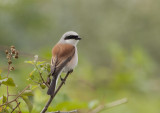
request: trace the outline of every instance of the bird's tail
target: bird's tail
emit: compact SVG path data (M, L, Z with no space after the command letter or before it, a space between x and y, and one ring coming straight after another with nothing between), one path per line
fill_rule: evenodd
M57 77L54 76L52 79L50 86L47 92L47 94L53 96L55 91L56 85Z

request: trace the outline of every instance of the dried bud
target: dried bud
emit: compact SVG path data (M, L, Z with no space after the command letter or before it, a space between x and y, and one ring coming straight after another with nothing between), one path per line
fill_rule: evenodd
M15 51L15 53L18 57L19 52L17 51Z
M8 62L9 65L13 63L12 62L10 59Z
M14 69L14 67L10 67L10 71L13 71Z
M5 50L5 53L8 54L8 50Z
M12 54L15 54L15 49L11 49Z
M11 48L15 49L15 46L11 46Z
M18 55L15 55L15 58L18 59Z
M12 54L8 53L6 58L9 59L11 59L11 55Z

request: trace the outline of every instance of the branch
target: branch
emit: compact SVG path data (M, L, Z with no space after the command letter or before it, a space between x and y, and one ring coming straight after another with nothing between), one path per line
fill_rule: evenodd
M13 113L13 111L20 105L20 101L16 106L11 112L12 113Z
M34 65L38 71L38 72L43 83L49 88L49 86L45 81L42 76L42 73L41 73L35 63Z
M16 97L16 98L12 100L1 105L0 106L0 107L6 105L15 101L19 98L24 91L30 87L30 85L29 85L23 89Z
M10 64L8 64L8 69L7 78L8 78L10 71ZM8 101L9 95L8 86L7 84L7 103Z
M97 113L103 110L107 109L118 106L119 105L123 104L129 101L128 100L127 98L123 98L123 99L118 100L105 105L101 105L97 107L93 110L90 112L88 113Z
M61 82L61 83L55 92L54 95L50 96L49 100L48 101L45 106L41 112L41 113L45 113L47 110L52 101L58 92L65 82L70 73L71 72L68 72L65 77ZM60 111L60 113L61 113L61 112ZM66 111L66 113L67 113L67 112Z
M60 111L52 112L46 112L49 113L78 113L78 111L76 110L71 110L73 111L68 111L64 112Z

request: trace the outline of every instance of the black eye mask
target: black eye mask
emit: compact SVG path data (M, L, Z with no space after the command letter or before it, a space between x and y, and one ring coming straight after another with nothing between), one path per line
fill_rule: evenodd
M64 40L74 39L77 40L81 40L81 38L75 35L72 35L65 37Z

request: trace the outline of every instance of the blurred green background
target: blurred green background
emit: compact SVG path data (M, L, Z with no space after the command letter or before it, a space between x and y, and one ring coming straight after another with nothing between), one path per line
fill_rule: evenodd
M95 105L99 105L111 102L125 97L129 99L128 103L101 112L104 113L160 113L160 78L159 74L160 58L160 12L160 0L63 0L59 1L53 0L0 0L0 69L4 75L7 73L7 59L6 61L4 50L14 44L16 48L20 53L20 58L14 62L15 71L10 74L16 82L17 86L17 90L22 90L28 83L27 79L29 74L33 69L33 67L23 62L26 60L33 60L35 54L39 55L39 60L50 62L52 47L56 44L64 32L72 30L77 32L82 38L78 45L79 59L79 63L74 72L67 80L65 85L59 93L49 109L50 111L57 110L65 110L80 109L82 113L86 112ZM37 88L34 92L34 97L31 98L34 106L33 109L33 113L39 113L49 97L46 94L46 90L42 90ZM6 92L2 85L0 88L0 95ZM21 104L23 111L27 113L28 109Z

